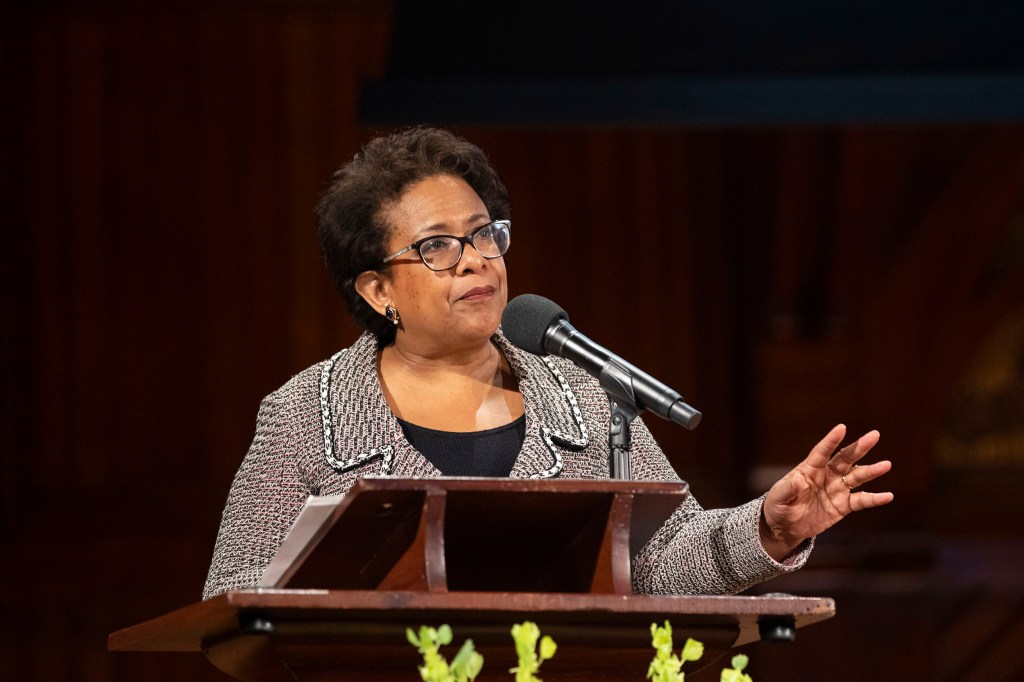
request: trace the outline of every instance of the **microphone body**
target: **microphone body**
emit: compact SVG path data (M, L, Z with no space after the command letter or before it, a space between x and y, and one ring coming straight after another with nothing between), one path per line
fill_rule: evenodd
M603 386L609 374L606 370L610 364L617 366L615 374L626 379L629 385L615 391L620 398L633 401L638 409L646 409L661 417L677 423L688 429L696 428L701 419L701 413L685 403L678 392L585 336L572 326L565 311L549 300L532 294L525 294L514 299L509 303L503 316L502 328L507 338L516 346L536 354L549 354L568 359L601 381Z

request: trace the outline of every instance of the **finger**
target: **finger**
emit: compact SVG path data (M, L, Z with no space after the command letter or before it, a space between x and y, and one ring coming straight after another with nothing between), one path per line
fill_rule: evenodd
M875 493L863 491L850 494L850 507L851 511L859 511L864 509L882 506L893 501L894 497L893 493L889 492Z
M830 456L834 453L841 443L846 434L846 427L842 423L832 428L828 434L813 447L805 461L807 464L818 467L822 467L828 464Z
M849 451L848 455L852 464L854 464L861 459L876 446L880 439L880 433L876 430L872 430L863 435L853 443Z
M876 429L865 434L854 442L838 450L828 461L827 467L839 476L848 475L858 461L862 458L879 442L880 434Z
M847 487L853 489L871 481L887 473L891 468L891 462L886 460L866 465L854 465L850 472L841 477Z

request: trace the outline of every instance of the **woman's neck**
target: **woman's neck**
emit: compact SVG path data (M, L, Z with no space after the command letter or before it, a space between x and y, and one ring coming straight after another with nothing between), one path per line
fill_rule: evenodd
M445 431L476 431L498 427L513 421L523 414L523 407L516 380L504 356L489 339L486 346L444 354L426 354L415 352L399 343L383 348L379 358L379 370L382 388L388 403L395 415L413 424Z
M395 343L384 348L381 355L381 369L388 372L395 371L422 378L429 381L444 380L453 376L458 376L479 381L490 382L497 368L504 362L504 358L495 345L488 339L482 343L458 348L441 350L433 348L423 349L396 339Z

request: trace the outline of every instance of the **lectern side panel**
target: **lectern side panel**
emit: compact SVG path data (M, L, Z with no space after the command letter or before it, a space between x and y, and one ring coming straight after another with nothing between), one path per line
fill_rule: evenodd
M444 549L444 520L447 496L444 490L429 490L426 494L415 537L408 548L378 584L377 589L384 591L428 590L434 592L447 592L447 582Z
M634 495L630 493L619 493L614 495L607 521L599 557L590 591L594 593L632 594L631 555L629 551L629 532L633 507Z
M333 525L306 555L302 564L285 585L289 588L336 589L374 589L410 546L416 534L425 494L423 490L374 490L361 492L336 519Z

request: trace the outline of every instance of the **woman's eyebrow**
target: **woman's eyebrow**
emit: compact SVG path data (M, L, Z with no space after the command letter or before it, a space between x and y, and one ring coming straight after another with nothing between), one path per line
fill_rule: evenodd
M418 239L431 234L453 234L452 229L449 224L441 222L433 224L420 229L415 233L415 237ZM468 217L465 221L473 226L468 228L467 232L488 223L475 224L482 220L490 223L490 217L486 214L481 214L477 213Z

